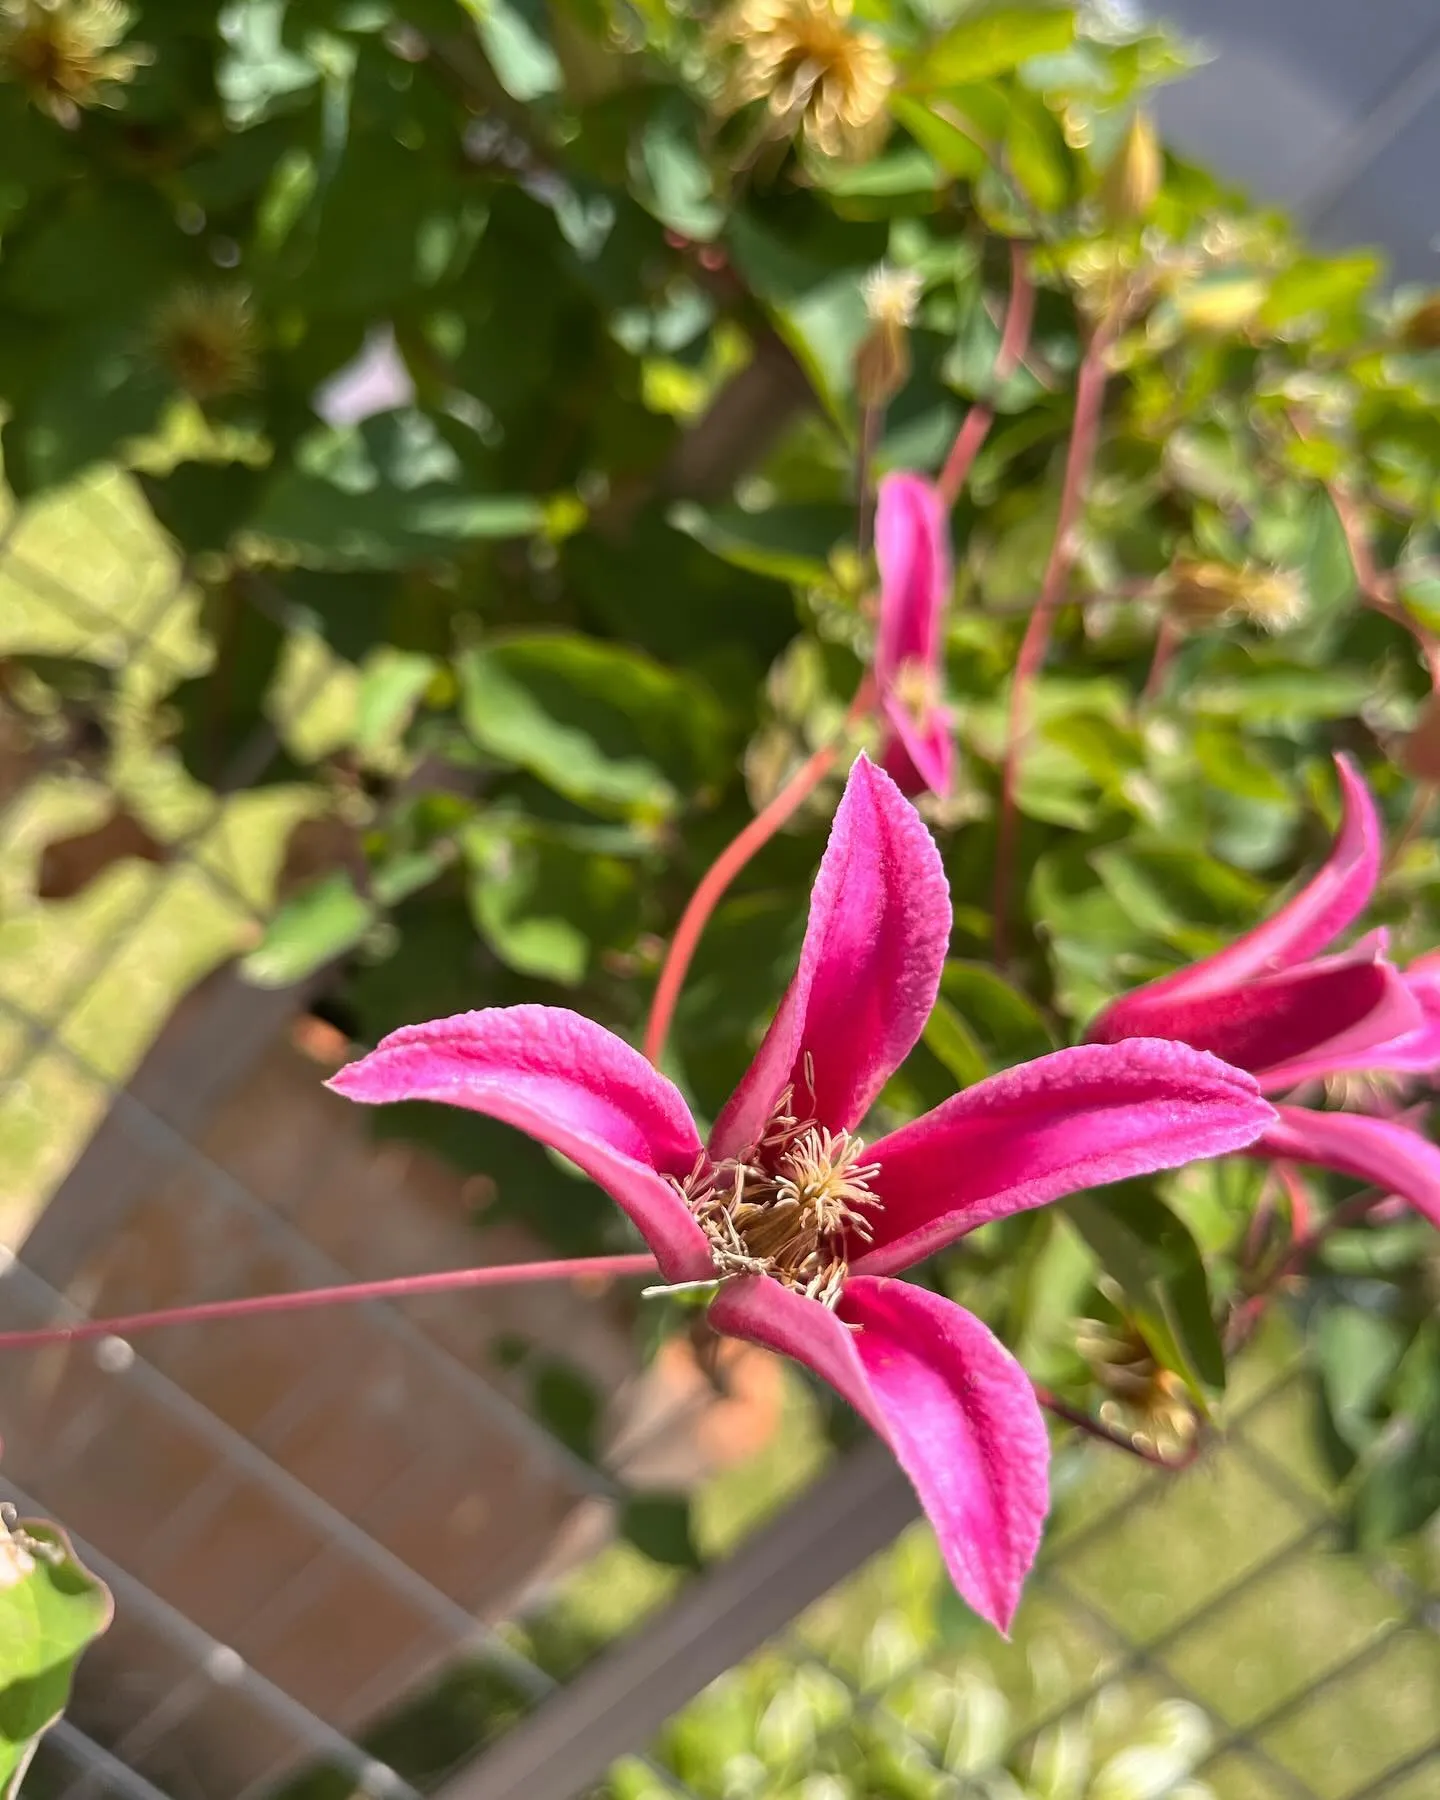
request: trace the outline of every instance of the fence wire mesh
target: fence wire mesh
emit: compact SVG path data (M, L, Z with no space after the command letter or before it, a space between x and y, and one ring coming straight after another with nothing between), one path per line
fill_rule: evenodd
M695 1488L716 1556L785 1504L801 1519L834 1464L804 1393L711 1384L635 1358L630 1327L596 1294L580 1305L465 1299L209 1328L15 1358L0 1389L0 1497L62 1523L117 1597L117 1624L83 1665L74 1705L26 1779L35 1800L121 1795L180 1799L487 1796L487 1754L527 1717L543 1755L547 1706L612 1639L654 1630L686 1580L606 1538L610 1513L638 1484ZM282 707L208 793L180 773L142 726L157 696L206 665L189 579L121 479L107 476L9 519L0 538L0 655L81 655L114 671L117 699L102 740L82 701L34 714L8 692L0 786L0 1223L13 1256L0 1287L6 1326L476 1260L463 1182L339 1119L293 1039L302 994L257 1016L240 983L195 984L255 942L269 915L288 832L305 809L302 788L248 791L287 737L312 730L340 673L302 645L284 673ZM793 1621L703 1688L648 1744L649 1724L594 1792L611 1800L960 1800L1425 1800L1440 1792L1440 1547L1432 1538L1371 1559L1343 1553L1333 1494L1306 1423L1307 1385L1287 1343L1265 1340L1252 1358L1223 1436L1181 1477L1093 1453L1066 1458L1055 1523L1012 1643L982 1635L949 1595L930 1536L916 1525L876 1559L857 1535L851 1577L814 1605L797 1555ZM533 1376L557 1346L596 1370L610 1401L595 1452L536 1414ZM521 1325L528 1344L496 1356Z

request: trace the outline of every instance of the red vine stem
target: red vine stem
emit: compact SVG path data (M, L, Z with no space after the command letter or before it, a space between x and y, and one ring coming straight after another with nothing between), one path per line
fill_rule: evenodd
M31 1349L112 1338L122 1339L163 1327L291 1312L303 1309L489 1287L560 1280L601 1279L649 1275L658 1272L654 1257L646 1252L610 1256L486 1266L218 1301L83 1321L70 1325L0 1332L0 1350ZM1038 1384L1034 1389L1039 1403L1058 1417L1090 1435L1166 1468L1185 1467L1183 1462L1169 1462L1062 1401Z
M657 1272L656 1260L648 1252L589 1258L552 1260L525 1264L500 1264L218 1301L79 1322L73 1325L0 1332L0 1350L38 1347L130 1335L166 1326L295 1311L310 1308L516 1284L647 1275Z
M700 938L714 909L738 874L812 793L836 763L850 732L871 709L874 702L874 683L868 674L861 682L838 732L807 759L779 792L720 853L700 881L685 908L668 949L656 988L644 1033L643 1053L657 1067L664 1050L679 995Z
M1084 353L1078 373L1075 414L1066 457L1056 529L1037 602L1028 619L1017 659L1011 690L1005 750L1002 763L993 898L995 961L1002 966L1008 959L1009 920L1018 830L1016 795L1031 686L1043 663L1048 649L1054 617L1062 601L1076 552L1078 520L1096 451L1107 380L1105 358L1118 321L1114 314L1097 326Z
M1010 298L991 376L992 389L997 389L1016 372L1028 346L1034 311L1035 292L1028 266L1026 247L1018 239L1010 242L1012 276ZM994 404L981 399L971 406L952 447L936 484L946 506L953 506L994 420Z

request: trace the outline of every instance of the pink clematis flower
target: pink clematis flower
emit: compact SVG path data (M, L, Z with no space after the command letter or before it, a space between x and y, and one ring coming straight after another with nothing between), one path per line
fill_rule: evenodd
M1366 909L1378 882L1383 837L1373 801L1360 775L1342 757L1336 759L1345 815L1331 856L1312 880L1273 917L1219 953L1125 995L1103 1010L1086 1033L1091 1042L1114 1043L1132 1037L1166 1037L1209 1051L1254 1074L1266 1094L1281 1094L1308 1080L1354 1071L1424 1073L1440 1068L1440 953L1429 953L1402 971L1387 960L1385 932L1372 932L1346 952L1321 954ZM1401 1196L1440 1225L1440 1151L1411 1128L1394 1120L1280 1105L1277 1122L1251 1147L1251 1155L1281 1157L1338 1170Z
M933 485L912 473L894 473L880 480L874 534L882 592L873 668L886 727L881 763L906 795L915 796L928 789L943 799L949 795L953 779L954 750L950 716L941 700L943 677L943 612L953 586L947 508Z
M958 1589L978 1612L1004 1630L1035 1552L1047 1504L1047 1434L1026 1374L980 1320L943 1297L890 1277L979 1225L1077 1190L1245 1146L1274 1118L1251 1078L1185 1046L1139 1042L1068 1049L988 1079L867 1148L856 1131L883 1084L915 1044L935 1000L952 917L940 856L920 819L889 778L862 757L851 771L817 878L797 972L749 1069L704 1143L680 1091L626 1043L586 1017L535 1004L487 1010L398 1030L331 1081L338 1092L367 1103L423 1098L473 1109L516 1125L573 1160L629 1213L670 1283L719 1282L709 1316L716 1329L794 1357L834 1386L893 1449L931 1518Z

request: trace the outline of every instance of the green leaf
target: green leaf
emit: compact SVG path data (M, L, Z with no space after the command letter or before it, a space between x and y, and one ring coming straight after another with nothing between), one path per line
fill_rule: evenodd
M68 1699L75 1666L84 1649L108 1628L113 1611L109 1590L80 1564L63 1532L48 1523L22 1520L10 1530L0 1521L0 1800L14 1800L42 1733L59 1719Z
M601 1397L594 1383L571 1364L547 1359L534 1374L531 1385L531 1409L548 1431L576 1455L588 1462L594 1463L598 1454L598 1437L602 1411Z
M337 869L283 904L270 922L259 945L241 963L242 974L256 986L280 988L297 983L360 944L376 921L376 910L372 903L357 892L351 875Z
M1188 688L1183 698L1188 707L1205 716L1238 719L1252 726L1273 723L1285 725L1314 720L1355 717L1375 695L1374 677L1364 670L1349 668L1309 669L1291 668L1256 668L1241 675L1202 677Z
M703 1567L703 1562L693 1538L689 1498L682 1494L647 1494L630 1495L621 1510L619 1528L622 1536L653 1561L666 1566L695 1571Z
M630 168L635 197L665 226L692 239L707 241L719 234L726 212L716 197L711 173L698 148L696 116L680 94L672 92L653 108L631 149Z
M816 177L828 192L840 198L886 198L933 193L942 183L941 170L936 167L936 158L919 142L908 145L902 144L862 164L833 163L824 165Z
M1069 9L1003 6L967 14L926 51L908 79L912 88L926 89L984 80L1010 71L1031 57L1057 53L1069 47L1075 36L1074 14Z
M839 420L848 418L855 355L870 328L861 286L865 274L886 255L888 227L853 224L843 227L832 217L819 223L808 215L793 236L783 235L783 221L762 223L742 212L732 220L730 241L736 266L768 309L776 329L795 354L822 400Z
M698 681L669 669L629 647L565 633L536 633L494 638L463 653L457 662L463 723L475 742L489 754L531 773L571 801L606 812L658 817L675 810L692 787L716 768L717 751L723 757L723 720L716 701Z
M545 506L533 497L473 493L464 467L427 418L413 410L378 415L359 425L313 432L297 446L294 464L284 469L265 492L251 522L252 531L289 549L298 560L316 568L398 568L427 557L452 556L461 545L479 540L523 536L540 531L545 521Z
M1159 1362L1184 1378L1202 1409L1208 1411L1210 1396L1223 1391L1226 1377L1224 1352L1215 1324L1205 1267L1193 1238L1181 1220L1145 1185L1127 1182L1097 1194L1081 1194L1062 1202L1064 1212L1123 1293L1126 1308Z
M972 181L987 167L988 155L978 130L967 130L938 113L925 100L898 95L891 102L891 110L894 117L934 161L951 176Z
M589 852L557 832L548 832L526 821L485 818L467 828L462 842L471 871L469 897L477 928L499 958L518 973L563 985L576 986L590 973L598 950L630 944L640 924L639 882L634 865L617 856Z
M755 511L734 506L709 509L686 503L673 508L672 522L722 559L733 565L797 585L820 582L828 578L831 551L851 537L854 529L853 509L839 504L816 502L777 505Z
M922 1033L922 1041L953 1078L958 1091L971 1086L991 1072L985 1052L959 1011L942 997L937 999Z
M1270 330L1278 330L1303 319L1316 318L1323 322L1327 317L1355 307L1379 277L1383 263L1374 253L1361 251L1339 256L1302 258L1274 278L1260 314L1260 323Z
M1344 1304L1326 1308L1320 1315L1314 1333L1315 1349L1333 1424L1352 1451L1362 1454L1374 1440L1380 1428L1380 1400L1406 1349L1408 1335L1399 1322L1357 1306Z
M558 55L549 40L549 18L543 0L460 0L475 20L477 31L498 80L512 99L525 104L562 91L563 71Z
M981 963L952 959L945 964L941 980L941 995L955 1010L990 1069L1001 1069L1047 1053L1056 1047L1052 1033L1033 1003L996 971Z
M415 708L441 668L435 658L386 646L378 651L363 673L357 698L353 744L362 756L371 756L392 744L406 730Z

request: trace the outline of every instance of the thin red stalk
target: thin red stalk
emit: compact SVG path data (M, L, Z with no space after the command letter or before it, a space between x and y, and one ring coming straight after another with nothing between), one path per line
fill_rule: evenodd
M708 869L689 900L673 936L658 980L644 1034L643 1052L658 1067L683 983L702 933L714 909L737 875L814 791L836 763L849 732L873 706L873 682L867 674L856 693L840 730L802 765L779 792L724 849Z
M993 896L995 962L1002 965L1008 960L1009 920L1018 829L1016 794L1031 685L1044 662L1054 618L1063 599L1076 552L1076 529L1098 442L1107 378L1105 358L1114 329L1109 320L1096 327L1082 359L1078 376L1075 415L1066 457L1056 529L1037 602L1028 619L1013 675L1001 779Z
M1141 695L1141 707L1153 704L1159 697L1169 665L1179 641L1179 634L1173 620L1165 616L1160 622L1150 665Z
M303 1309L489 1287L549 1281L637 1276L655 1273L658 1265L648 1252L601 1257L493 1265L339 1285L331 1287L231 1299L80 1322L73 1325L0 1332L0 1349L32 1348L111 1337L123 1337L166 1326L294 1311Z
M1010 241L1012 276L1010 298L991 377L992 388L997 388L1013 375L1025 355L1032 326L1035 294L1028 267L1026 248L1019 240ZM938 479L937 487L947 506L953 506L994 420L994 405L984 400L974 403L967 414Z
M1087 1435L1125 1451L1151 1465L1176 1473L1190 1466L1200 1454L1201 1442L1199 1438L1194 1439L1180 1456L1172 1460L1149 1448L1122 1432L1112 1429L1082 1410L1071 1406L1040 1385L1032 1383L1039 1404L1046 1410Z

